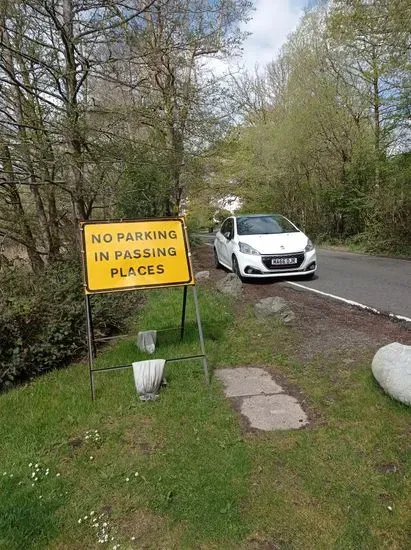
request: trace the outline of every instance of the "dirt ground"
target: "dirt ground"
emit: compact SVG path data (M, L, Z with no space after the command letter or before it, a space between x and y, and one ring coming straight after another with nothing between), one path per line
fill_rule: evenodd
M258 302L262 298L273 296L279 296L285 298L296 315L293 325L299 333L300 337L298 348L294 350L298 359L308 361L321 354L327 354L343 360L347 364L352 363L360 350L368 355L376 352L378 348L392 342L399 342L403 344L411 345L411 323L394 320L386 316L376 314L288 285L286 281L278 279L243 283L243 299L239 307L243 307L244 303L252 304ZM205 284L214 286L216 282L225 276L227 272L221 269L217 270L214 266L212 247L204 245L194 249L193 260L195 272L207 269L210 273L210 277Z

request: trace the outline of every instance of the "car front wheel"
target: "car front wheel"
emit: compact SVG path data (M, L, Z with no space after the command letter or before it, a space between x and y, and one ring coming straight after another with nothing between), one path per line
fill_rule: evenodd
M237 275L240 279L241 280L243 280L243 278L240 271L237 259L233 254L232 261L232 269L233 273Z
M216 248L214 248L214 261L215 267L216 269L220 269L222 267L220 262L219 261L219 260Z

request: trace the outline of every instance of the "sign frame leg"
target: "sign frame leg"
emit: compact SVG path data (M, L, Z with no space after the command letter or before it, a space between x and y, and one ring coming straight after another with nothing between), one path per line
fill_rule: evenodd
M92 401L96 400L95 399L94 372L93 371L93 359L95 356L95 345L93 336L93 332L91 311L90 302L90 297L88 293L85 296L86 321L87 331L88 357L89 372L90 382L90 386Z
M184 337L185 327L186 308L187 298L187 286L184 286L183 300L182 313L181 319L180 334L180 341L182 341Z
M92 310L90 299L90 294L89 297L89 314L90 326L90 330L92 346L93 358L95 359L97 356L96 344L95 340L94 331L93 321Z
M193 292L195 306L196 316L197 323L199 336L201 352L202 353L203 365L206 382L209 386L210 382L210 379L208 367L208 363L205 350L204 338L203 333L198 299L197 290L195 285L192 286Z

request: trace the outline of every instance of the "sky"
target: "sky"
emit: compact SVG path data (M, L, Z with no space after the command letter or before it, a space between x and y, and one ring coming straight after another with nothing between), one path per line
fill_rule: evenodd
M286 40L287 36L296 28L299 20L303 14L304 7L308 4L308 0L255 0L255 10L252 16L252 20L247 23L242 29L252 33L247 39L244 44L244 53L240 63L251 71L258 65L263 66L274 59L278 53L281 46Z

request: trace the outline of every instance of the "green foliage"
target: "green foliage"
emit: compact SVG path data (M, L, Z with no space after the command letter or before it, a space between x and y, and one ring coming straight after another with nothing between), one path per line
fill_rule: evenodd
M211 232L218 226L228 217L231 215L231 212L218 206L218 197L211 198L207 196L208 204L203 204L204 197L195 197L194 199L190 200L187 215L187 224L190 232L205 230Z
M246 100L251 86L265 100L250 108L243 124L238 126L216 152L222 159L216 167L215 180L236 181L237 193L243 201L242 210L250 212L279 212L288 217L318 242L357 240L369 252L410 252L410 181L411 175L409 154L396 154L392 152L406 150L409 133L409 119L403 109L410 73L410 64L405 59L401 41L404 35L387 3L381 2L382 12L375 18L379 6L370 7L340 0L332 7L318 6L306 14L296 31L288 40L279 57L268 66L264 75L257 75L253 83L245 80L243 94Z
M187 224L190 231L196 231L213 228L215 224L214 218L215 208L211 205L191 204L187 214Z
M169 177L161 162L146 151L139 149L132 154L127 163L127 167L120 182L118 189L117 208L119 217L132 219L137 218L162 217L166 212L166 203L167 191L170 187Z
M411 153L396 156L386 162L383 167L380 184L375 186L367 198L367 222L363 240L367 249L372 252L395 252L399 254L411 255Z
M86 351L85 311L79 263L78 259L67 258L64 262L49 267L41 277L35 277L31 272L14 268L4 268L1 273L2 283L0 298L0 390L49 370L63 366ZM111 335L123 328L127 317L134 312L139 298L132 293L120 294L109 294L92 297L93 318L96 335Z
M225 209L219 209L215 214L215 216L214 216L217 221L218 224L220 224L228 217L232 215L230 211Z

